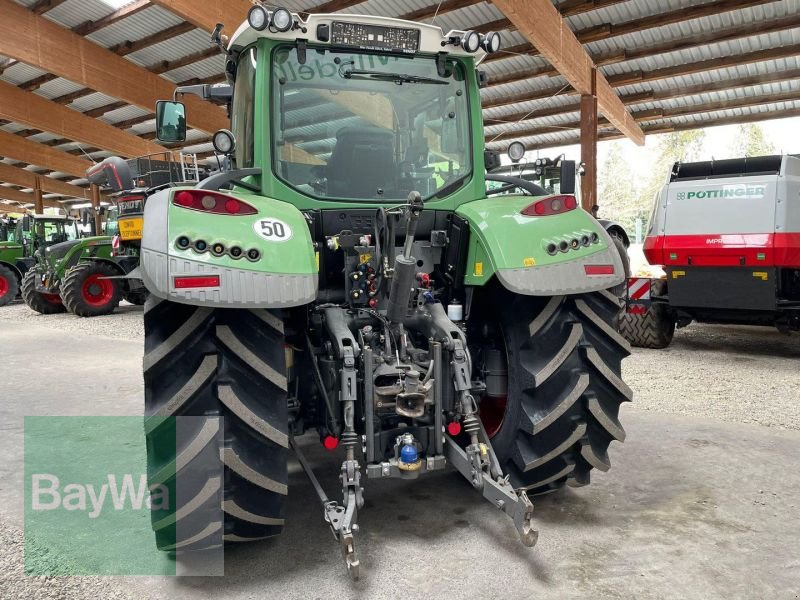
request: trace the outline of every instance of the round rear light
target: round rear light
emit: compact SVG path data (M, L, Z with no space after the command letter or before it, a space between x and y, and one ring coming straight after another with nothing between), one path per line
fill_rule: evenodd
M577 206L577 202L574 196L568 196L565 200L565 205L568 210L571 210L576 208Z
M546 208L544 204L540 202L534 205L534 212L538 215L544 215L546 212Z
M241 248L237 246L235 246L229 249L230 256L236 259L240 258L241 257L243 252Z
M565 252L567 252L569 248L569 244L565 241L561 241L559 244L559 247L560 251Z
M591 242L589 237L587 235L583 235L581 239L581 242L583 246L589 246Z
M558 249L556 245L552 243L548 244L546 249L548 254L553 255L555 255L558 251Z
M591 235L591 239L593 243L598 243L599 241L599 235L596 233L592 233Z
M216 206L216 200L213 196L209 195L202 196L201 203L202 207L208 210L213 210Z
M232 199L228 199L225 203L224 207L227 212L231 214L237 214L240 210L240 203L236 200Z
M208 247L206 242L202 240L199 240L195 242L195 249L199 252L205 252L207 248Z
M559 212L561 211L563 206L561 200L557 198L551 201L551 210L554 212Z
M175 196L175 203L181 206L188 207L193 207L193 196L190 192L186 191L179 191Z
M247 252L247 258L252 261L254 262L259 260L261 255L260 251L256 249L252 249Z
M191 242L189 238L185 236L182 236L177 239L177 244L179 248L184 249L188 248L191 244Z

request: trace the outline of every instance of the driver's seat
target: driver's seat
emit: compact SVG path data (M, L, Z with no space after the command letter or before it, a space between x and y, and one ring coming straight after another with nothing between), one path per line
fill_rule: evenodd
M394 152L394 134L390 131L375 127L345 127L337 132L337 140L326 169L328 196L360 198L380 198L378 190L394 184L396 177L396 168Z

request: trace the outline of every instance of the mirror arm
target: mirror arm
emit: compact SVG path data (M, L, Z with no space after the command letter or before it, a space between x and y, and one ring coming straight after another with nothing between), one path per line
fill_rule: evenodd
M173 102L177 102L178 95L192 94L199 97L206 101L216 99L230 99L232 96L232 87L228 84L220 85L199 84L195 85L178 86L173 93Z

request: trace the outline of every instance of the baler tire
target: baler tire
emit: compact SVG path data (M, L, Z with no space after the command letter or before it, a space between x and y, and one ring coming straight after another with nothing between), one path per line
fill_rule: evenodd
M592 468L607 471L610 466L607 450L612 440L624 441L625 432L618 419L621 404L632 399L632 390L621 380L621 362L630 352L629 345L614 328L621 303L610 291L604 291L574 296L538 297L515 295L502 289L500 301L491 305L504 307L501 319L502 341L495 337L492 342L498 348L505 347L507 362L507 397L503 420L491 441L502 466L515 488L528 490L532 494L550 493L567 484L574 487L588 484Z
M143 306L145 303L150 293L145 289L131 292L126 292L123 297L124 300L131 304L138 306Z
M41 314L47 315L64 313L66 310L60 297L56 295L46 295L36 290L36 278L38 274L35 269L30 269L24 274L21 286L21 294L24 301L29 308Z
M5 306L12 302L17 296L19 292L20 284L16 273L11 269L3 265L0 265L0 307Z
M620 333L635 347L649 349L663 349L669 346L673 339L676 326L675 319L671 316L667 307L658 303L652 303L645 314L623 313L620 318ZM651 291L652 295L658 296L664 293L666 286L666 282L662 280L652 282Z
M288 479L288 412L283 323L279 314L265 310L212 309L169 302L151 295L145 304L144 318L145 336L144 378L145 384L145 428L150 486L167 481L186 487L170 511L151 509L151 522L159 550L168 551L209 549L225 542L255 541L280 534L283 528ZM186 431L187 444L176 443L176 432ZM196 417L189 420L169 417Z
M93 317L111 314L119 304L121 296L121 287L119 279L103 279L106 278L119 276L119 272L111 265L98 261L90 261L88 262L80 263L67 272L61 285L61 296L68 311L80 317ZM96 285L101 286L102 294L94 301L87 288L93 279L97 279Z

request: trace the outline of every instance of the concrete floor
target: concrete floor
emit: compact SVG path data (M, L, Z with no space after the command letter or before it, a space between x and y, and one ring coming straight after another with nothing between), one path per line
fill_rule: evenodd
M791 429L796 421L764 425L730 423L702 416L645 411L633 404L623 408L622 420L629 435L625 443L611 446L612 470L594 475L592 486L535 499L539 544L532 550L519 545L511 521L484 502L454 473L437 474L410 484L394 482L368 483L358 542L364 578L354 585L346 577L338 549L321 519L321 511L302 472L295 467L290 478L290 503L285 534L277 539L227 550L225 578L86 578L81 596L98 586L97 597L213 598L463 598L800 598L800 431ZM0 346L5 384L0 405L0 528L14 531L22 527L22 420L24 415L139 415L141 407L141 340L122 340L53 328L44 317L20 323L0 313ZM796 337L773 361L767 353L752 354L738 367L742 380L705 382L724 389L731 400L753 395L740 381L750 381L754 391L772 372L778 359L797 364L800 348ZM647 365L702 405L706 385L693 378L684 384L684 374L653 353L636 353L631 359L634 391L648 397ZM337 460L314 447L310 453L330 494L335 492ZM18 560L0 574L0 589L14 590L21 574ZM772 336L772 331L736 330L736 336ZM692 339L713 334L719 329L696 327ZM702 353L680 359L704 364ZM0 548L0 553L22 552L18 545ZM54 586L53 581L25 584ZM57 348L71 351L70 355L53 352ZM680 355L680 342L670 352Z

